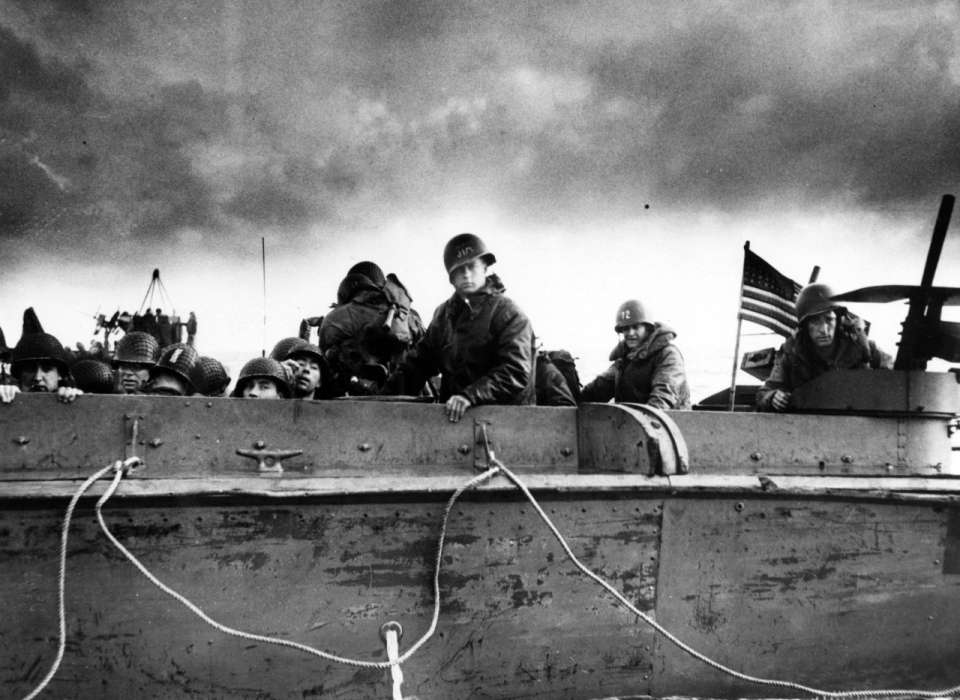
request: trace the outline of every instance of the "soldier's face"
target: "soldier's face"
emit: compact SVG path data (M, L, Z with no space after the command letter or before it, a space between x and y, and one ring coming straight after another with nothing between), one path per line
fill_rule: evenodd
M486 283L487 271L487 265L480 259L476 259L457 267L452 271L450 277L451 283L459 293L464 294L472 293L481 290Z
M826 347L832 345L835 336L836 324L836 315L834 311L830 310L807 319L807 331L814 344L820 347Z
M125 363L119 363L117 369L118 380L119 386L122 392L128 394L143 391L149 380L149 369L135 364Z
M321 373L320 366L316 359L304 356L299 356L294 358L297 363L298 369L296 377L295 386L297 394L301 396L311 395L320 385L321 381Z
M622 328L621 333L624 342L629 349L633 349L639 347L642 342L646 337L648 333L647 325L641 324L634 324Z
M55 392L59 389L60 376L59 369L55 363L43 361L32 362L20 372L20 383L21 391L38 392Z
M272 379L262 378L254 378L247 381L243 394L243 398L272 399L277 399L281 398L276 385Z

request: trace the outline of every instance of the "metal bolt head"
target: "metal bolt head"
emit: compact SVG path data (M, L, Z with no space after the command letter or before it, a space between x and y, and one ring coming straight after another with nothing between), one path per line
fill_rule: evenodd
M370 450L372 446L368 443L363 443L359 445L358 444L358 449L362 452L366 452Z
M849 464L853 462L853 457L845 454L841 456L841 462L846 463L844 464Z
M466 444L461 444L457 449L458 452L463 455L466 455L470 453L470 447Z
M762 460L763 456L762 453L758 452L752 452L749 457L753 461L758 461Z
M28 444L31 439L25 436L21 435L14 439L15 443L21 446Z
M163 444L163 441L158 438L154 438L148 443L150 447L156 448Z
M573 453L572 449L568 447L565 447L560 450L562 456L566 457L570 457Z
M262 440L257 440L253 445L255 449L264 449L266 445L266 443Z

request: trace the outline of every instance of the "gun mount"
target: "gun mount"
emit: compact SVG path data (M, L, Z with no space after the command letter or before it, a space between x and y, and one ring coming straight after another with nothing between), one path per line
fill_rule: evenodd
M960 323L941 321L941 314L944 306L960 306L960 288L932 286L933 281L955 201L953 195L944 195L938 213L920 285L885 285L866 287L833 296L832 300L877 303L886 303L899 300L909 300L909 310L903 324L894 368L898 370L924 370L928 361L934 357L953 362L960 362Z

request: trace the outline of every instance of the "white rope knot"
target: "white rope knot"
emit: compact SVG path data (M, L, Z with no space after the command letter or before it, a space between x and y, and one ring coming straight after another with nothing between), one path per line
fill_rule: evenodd
M124 460L117 460L112 466L113 472L119 472L126 476L132 471L144 465L142 458L136 456L132 456Z
M402 635L402 626L397 622L391 621L384 624L381 628L381 636L385 642L390 667L392 682L392 700L403 700L401 687L403 682L403 674L400 666L399 649L399 639Z

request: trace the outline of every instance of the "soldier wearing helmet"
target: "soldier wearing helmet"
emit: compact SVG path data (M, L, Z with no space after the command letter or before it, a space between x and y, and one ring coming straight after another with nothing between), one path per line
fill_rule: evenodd
M470 406L482 404L533 404L535 400L534 369L534 339L532 325L521 309L504 294L505 288L496 274L491 274L488 269L497 259L479 237L469 232L453 237L445 246L443 260L454 294L437 308L423 338L402 364L388 384L397 393L417 394L428 378L439 372L441 376L439 397L446 405L449 421L458 422Z
M194 347L183 343L176 343L163 349L157 362L149 371L150 380L147 387L147 393L161 395L186 396L194 393L195 389L191 376L195 364L198 358L198 353Z
M395 369L406 353L423 335L424 331L420 316L412 306L412 297L394 273L385 275L379 265L370 261L361 261L350 268L338 287L336 304L322 320L319 329L319 346L323 352L328 378L324 391L327 396L366 395L380 392L389 373Z
M323 379L325 367L325 359L319 347L302 339L289 349L282 363L287 370L291 378L290 389L293 398L304 399L317 399L322 398Z
M685 374L683 356L673 341L677 333L665 323L650 321L640 300L630 299L621 304L616 312L614 328L621 338L609 357L613 361L608 369L584 387L581 393L581 402L605 402L612 399L616 402L643 403L660 409L686 409L690 407L690 393Z
M290 375L283 365L275 359L267 357L256 357L247 362L240 371L235 388L230 396L237 398L273 399L290 398Z
M115 383L114 374L109 364L103 361L93 358L84 358L73 363L70 369L74 382L79 389L86 393L105 394L115 394Z
M799 324L792 337L788 338L777 353L771 373L757 393L757 409L763 411L784 411L789 409L791 393L798 386L834 369L890 369L893 365L892 357L878 348L874 341L867 338L863 321L844 307L832 301L833 291L827 284L817 283L804 287L796 299L796 312Z
M13 385L0 385L0 402L11 403L19 392L43 392L56 393L61 402L73 402L83 391L67 384L70 380L68 364L69 356L58 339L44 332L32 307L25 310L22 336L11 352L11 372L17 383Z
M150 378L150 369L155 366L160 353L159 343L153 335L140 331L131 331L123 336L117 343L113 360L116 376L117 387L120 393L129 394L137 394L144 393Z
M191 372L191 379L197 393L210 397L224 397L231 379L224 365L217 359L207 356L199 356L196 361Z

